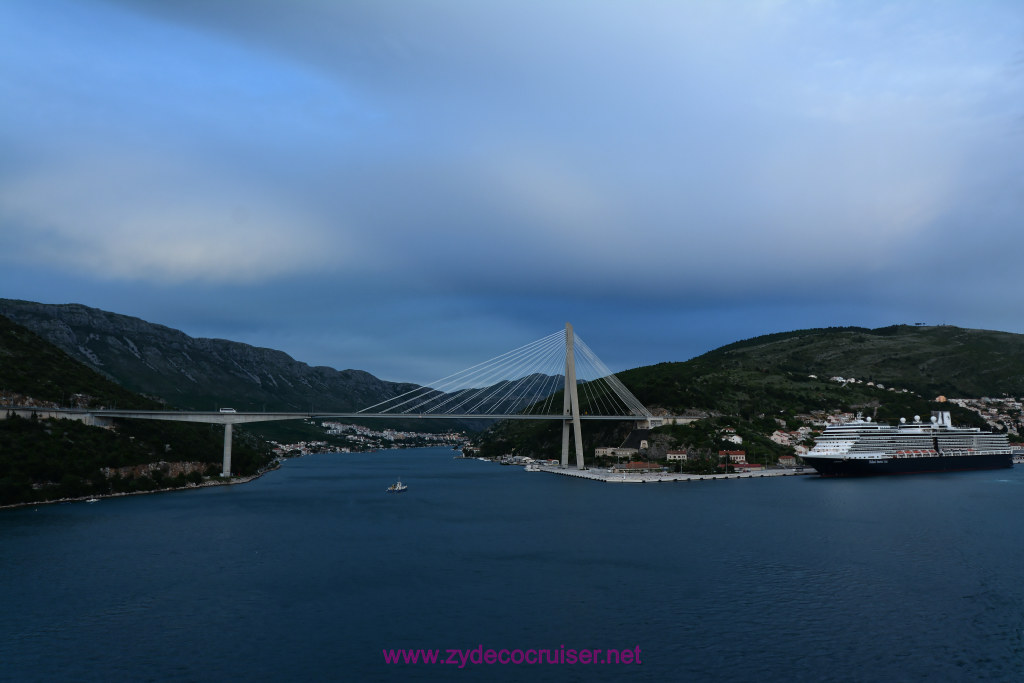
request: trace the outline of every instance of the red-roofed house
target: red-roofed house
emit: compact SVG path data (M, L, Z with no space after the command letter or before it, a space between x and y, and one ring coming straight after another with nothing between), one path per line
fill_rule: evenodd
M738 450L734 451L730 450L723 450L718 453L720 459L728 457L729 462L733 464L741 464L746 463L746 452L743 450Z

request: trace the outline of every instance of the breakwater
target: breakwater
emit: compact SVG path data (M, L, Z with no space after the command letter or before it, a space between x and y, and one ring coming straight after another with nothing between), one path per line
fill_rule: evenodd
M607 469L595 468L584 470L547 466L540 466L537 471L610 483L670 483L704 481L726 479L745 479L769 477L813 475L818 473L811 468L797 469L773 469L745 472L714 474L664 473L650 473L636 474L614 473Z

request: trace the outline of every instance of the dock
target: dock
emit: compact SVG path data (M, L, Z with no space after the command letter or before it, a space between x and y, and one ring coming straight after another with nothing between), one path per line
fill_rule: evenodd
M609 483L671 483L729 479L747 479L767 477L817 475L813 468L784 468L722 474L696 474L663 472L659 473L630 474L612 473L609 469L597 468L581 470L556 466L541 465L537 471L553 474L587 479Z

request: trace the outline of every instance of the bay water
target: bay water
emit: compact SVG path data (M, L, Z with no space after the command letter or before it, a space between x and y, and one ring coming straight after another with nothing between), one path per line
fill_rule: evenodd
M0 511L0 681L408 680L955 681L1024 681L1024 469L848 480L809 476L650 484L609 484L454 458L449 448L303 456L249 484ZM572 651L629 649L640 663L488 664L482 657L490 649L507 659L545 650L557 660ZM385 651L400 655L437 650L443 663L388 663ZM410 488L403 494L384 493L398 477Z

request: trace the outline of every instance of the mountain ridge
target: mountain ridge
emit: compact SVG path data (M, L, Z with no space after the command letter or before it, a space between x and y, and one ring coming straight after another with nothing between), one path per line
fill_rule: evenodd
M65 351L68 355L134 392L159 399L175 407L198 410L227 406L250 410L319 410L354 411L418 387L414 384L384 381L362 370L337 370L324 366L310 366L281 351L228 340L196 337L163 325L78 304L47 304L0 298L0 313Z

